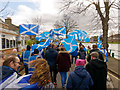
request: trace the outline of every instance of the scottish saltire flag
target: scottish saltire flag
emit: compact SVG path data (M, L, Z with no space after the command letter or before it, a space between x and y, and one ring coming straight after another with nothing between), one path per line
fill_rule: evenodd
M68 33L69 36L73 36L78 33L76 32L72 32Z
M46 38L43 37L36 37L37 42L38 41L42 41L41 40Z
M61 27L63 28L54 29L54 34L57 35L65 35L65 28L67 27Z
M101 40L100 41L101 36L101 34L97 39L97 48L101 49L99 48L103 47Z
M75 33L76 31L77 36L77 38L80 42L82 39L82 31L80 30L74 30Z
M27 74L29 75L25 75L20 77L16 79L5 88L11 88L11 89L15 88L21 90L25 90L28 89L26 90L34 88L38 88L37 84L39 83L31 84L30 86L29 82L28 82L31 76L31 74ZM39 87L42 88L42 87L43 86Z
M34 51L34 49L38 49L39 51L43 49L44 48L45 48L50 45L50 39L48 37L48 40L47 38L45 42L40 42L39 44L35 44L32 46L31 47L32 51Z
M41 41L43 39L48 39L48 38L52 39L52 37L49 32L44 32L40 34L38 35L40 36L36 36L36 40L39 41Z
M21 24L23 25L19 25L19 34L34 35L38 35L39 25L33 24L27 24L29 25L25 24Z
M84 31L82 31L82 35L85 42L90 42L90 40L86 32Z
M9 85L15 80L17 79L18 75L15 71L14 73L4 79L0 81L0 90L2 90L2 89L7 87Z
M64 46L67 52L68 50L70 53L74 52L77 48L78 47L76 39L72 36L71 36L67 38L62 40L63 41L61 41Z
M51 29L49 32L50 37L51 36L54 36L54 29Z
M105 49L101 49L100 51L103 55L104 53L104 62L107 62L107 57L108 53Z
M44 49L40 50L38 56L42 58L44 58L44 50L42 50Z

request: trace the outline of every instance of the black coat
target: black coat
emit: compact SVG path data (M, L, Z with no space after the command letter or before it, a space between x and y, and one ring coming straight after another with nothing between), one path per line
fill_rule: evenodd
M45 53L45 58L47 61L49 66L56 66L56 60L58 53L55 49L51 48L48 48Z
M92 88L91 86L92 90L98 90L98 88L102 88L99 90L106 90L106 86L107 72L107 67L106 63L97 59L95 59L91 60L86 66L86 69L90 74L92 78L94 83L93 87Z
M103 61L104 61L104 58L102 54L99 49L94 49L90 50L90 51L88 55L87 59L88 63L91 59L91 55L89 55L93 52L98 52L99 56L99 59Z
M79 57L79 59L84 59L85 61L86 54L85 50L81 49L80 49L78 53Z

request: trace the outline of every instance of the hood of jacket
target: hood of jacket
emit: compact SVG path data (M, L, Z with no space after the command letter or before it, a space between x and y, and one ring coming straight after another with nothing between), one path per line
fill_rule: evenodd
M86 77L87 73L86 68L85 70L84 66L77 66L77 68L76 66L74 71L78 76L82 77Z
M106 63L98 59L94 59L90 61L91 65L92 65L97 68L100 69L101 69L107 66Z
M56 50L52 48L47 49L50 51L48 52L54 52Z

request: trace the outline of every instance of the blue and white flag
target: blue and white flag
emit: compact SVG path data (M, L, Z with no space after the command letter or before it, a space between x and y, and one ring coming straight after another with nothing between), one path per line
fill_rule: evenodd
M65 35L65 28L67 27L61 27L63 28L54 29L54 34L57 35Z
M74 52L77 48L78 47L76 39L72 36L70 37L69 37L65 39L64 39L61 41L64 46L67 52L68 50L70 53Z
M86 32L84 31L82 31L82 35L85 42L90 42L90 40Z
M35 44L32 46L31 47L32 51L34 51L34 49L38 49L39 51L43 49L44 48L45 48L50 45L50 39L48 37L48 40L47 38L45 42L40 42L39 44Z
M77 36L77 38L80 42L82 39L82 31L80 30L74 30L75 33L76 31Z
M7 87L9 85L15 80L17 79L18 75L15 71L14 73L2 80L1 79L0 86L0 90L2 90L2 89Z
M104 53L104 62L107 62L107 57L108 53L105 49L101 49L100 51L103 55Z
M101 36L101 34L97 39L97 48L101 49L99 48L103 47L101 40L100 41Z
M37 84L39 83L31 84L30 86L29 82L28 82L31 76L31 74L27 74L29 75L25 75L20 77L16 79L7 86L6 88L12 88L10 89L15 88L16 88L20 90L26 90L27 89L28 90L28 87L30 89L34 88L38 88Z
M28 24L21 24L23 25L19 25L19 34L34 35L38 35L39 25L31 24L26 25Z
M77 36L77 32L71 32L67 34L68 38L70 36L74 36L74 38L76 34Z
M49 32L50 36L54 36L54 29L51 29Z
M43 37L36 37L37 42L38 41L42 41L41 40L46 38Z
M44 49L40 50L38 56L42 58L44 58L44 50L42 50Z

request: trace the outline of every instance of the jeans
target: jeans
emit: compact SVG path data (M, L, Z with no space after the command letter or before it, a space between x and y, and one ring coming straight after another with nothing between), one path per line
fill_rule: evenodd
M66 85L67 73L68 72L60 72L61 78L62 86L63 88L65 83Z

